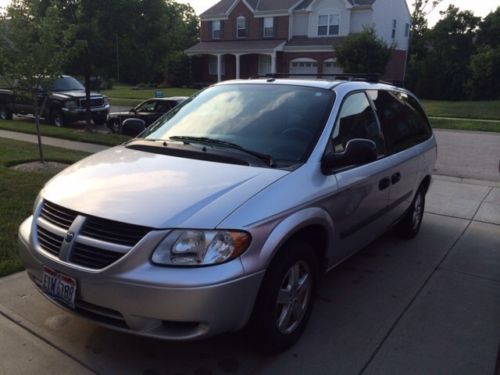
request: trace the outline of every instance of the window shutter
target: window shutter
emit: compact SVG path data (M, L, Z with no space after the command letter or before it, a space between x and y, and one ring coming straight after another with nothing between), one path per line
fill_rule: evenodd
M212 21L208 21L207 24L208 22L208 28L209 40L213 39L213 32Z
M246 30L245 37L247 37L248 38L250 34L249 31L249 24L248 19L249 18L245 17L245 32Z
M259 38L261 38L261 40L264 36L264 18L259 18Z
M278 34L278 17L274 17L273 22L273 37L276 38Z
M220 23L220 39L223 40L225 39L224 34L224 27L225 21L221 20Z

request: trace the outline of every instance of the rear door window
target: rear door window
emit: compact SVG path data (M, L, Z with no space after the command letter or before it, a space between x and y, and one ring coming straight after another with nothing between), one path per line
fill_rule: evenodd
M429 124L423 110L415 99L407 94L397 91L371 90L367 93L373 101L380 121L386 145L389 153L394 153L408 148L427 140L432 134Z
M349 140L358 138L367 139L374 141L380 154L384 154L384 146L379 127L376 117L368 99L364 92L359 92L350 95L344 101L341 108L332 137L332 144L334 152L339 153L344 151Z

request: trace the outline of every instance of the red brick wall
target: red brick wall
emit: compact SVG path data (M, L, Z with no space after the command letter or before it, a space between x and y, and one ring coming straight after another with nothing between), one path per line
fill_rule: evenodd
M393 50L392 53L391 58L387 66L386 71L383 77L383 79L390 81L402 81L404 80L406 61L407 55L406 51L400 50Z

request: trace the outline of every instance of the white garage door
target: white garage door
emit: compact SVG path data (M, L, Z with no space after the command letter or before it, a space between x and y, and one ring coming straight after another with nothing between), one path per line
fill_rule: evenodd
M336 61L336 59L327 59L329 60L325 60L323 64L323 74L342 74L343 72L341 68L338 65Z
M316 61L312 60L292 60L290 63L290 74L298 75L302 74L306 75L311 74L317 74L318 72L318 64Z

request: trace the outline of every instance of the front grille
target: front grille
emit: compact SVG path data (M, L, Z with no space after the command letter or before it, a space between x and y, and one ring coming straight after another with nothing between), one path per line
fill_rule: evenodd
M53 203L44 200L40 216L51 223L61 228L68 230L78 214L77 212L67 209Z
M76 235L69 253L69 259L62 259L70 263L93 269L101 269L107 267L121 258L149 232L151 228L123 223L85 215L44 200L39 217L44 220L39 222L37 226L38 243L43 250L55 256L59 256L61 247L69 229L74 230ZM73 223L78 216L84 217L85 220L76 221L72 228ZM100 245L98 241L89 242L89 238L108 243ZM117 251L111 251L116 247ZM79 224L83 221L83 226Z
M104 99L102 98L91 98L90 101L90 106L92 107L96 107L103 106L104 104ZM87 102L87 100L85 99L81 99L80 102L81 107L85 107Z
M48 252L53 255L58 256L64 238L57 235L39 226L37 228L38 239L40 246L44 251Z
M124 253L113 252L90 246L79 243L75 243L69 259L71 263L83 266L88 268L97 269L105 268L119 259L125 255Z
M90 237L104 241L131 247L135 246L151 229L150 228L122 223L93 217L89 217L86 221L82 229L81 234Z

